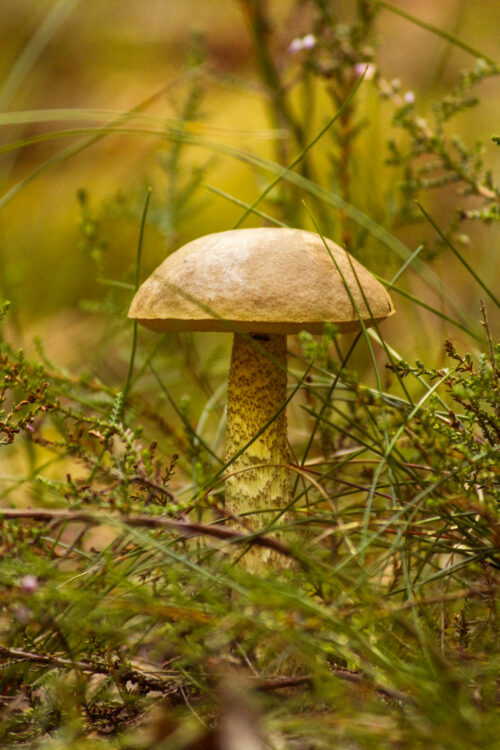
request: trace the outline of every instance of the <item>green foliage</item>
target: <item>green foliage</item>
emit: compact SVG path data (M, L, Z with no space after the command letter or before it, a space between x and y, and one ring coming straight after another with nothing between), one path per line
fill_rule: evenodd
M109 323L84 372L70 373L47 360L40 343L38 362L11 344L9 304L0 305L0 450L0 745L53 748L230 748L231 727L271 748L485 748L498 743L499 589L500 554L499 399L500 347L493 334L497 302L471 260L456 249L464 221L492 224L498 217L498 193L480 145L468 145L449 131L450 123L479 102L472 92L498 68L483 56L422 118L418 94L404 97L398 81L387 82L378 66L374 22L389 3L355 2L346 16L336 3L320 0L297 2L296 10L311 13L296 54L279 61L271 41L272 5L262 0L241 0L261 84L266 90L272 124L288 131L272 159L191 136L190 125L201 118L205 80L193 76L159 157L160 175L145 203L143 188L98 207L79 191L81 250L91 258L108 294L90 307ZM259 191L253 205L215 189L242 212L238 225L252 213L261 221L298 225L314 220L327 235L332 231L357 255L376 247L380 266L400 264L390 290L408 269L440 298L420 298L398 285L420 339L429 318L462 338L444 342L445 364L427 347L425 362L403 359L375 328L347 339L329 324L318 341L306 333L290 344L290 383L296 392L290 406L294 511L286 522L280 512L261 520L261 534L235 529L224 508L222 444L226 353L209 340L174 334L153 340L126 324L127 303L138 278L145 225L160 232L170 246L189 231L190 221L207 197L201 186L211 161L192 162L191 145L249 164L258 172ZM378 99L368 117L360 113L363 85L392 108L392 130L388 138L388 163L396 176L385 215L365 197L373 191L357 176L358 149L380 111ZM108 218L142 220L136 266L112 279L110 234L102 228ZM434 270L432 258L451 249L476 296L468 311ZM406 247L392 230L417 218L439 238L425 254ZM454 215L443 231L415 201L436 190L444 192ZM283 567L251 575L239 561L252 544L278 555ZM314 133L311 115L320 93L334 107ZM194 40L188 67L190 75L205 64L199 38ZM320 148L327 152L328 171L318 169ZM445 38L473 55L473 49L442 31ZM486 290L491 312L478 298ZM482 328L474 322L481 304Z
M432 105L433 124L418 115L413 96L401 97L399 90L400 83L396 81L383 89L383 95L393 101L397 107L394 113L393 124L403 129L408 137L408 141L400 146L394 138L389 139L390 156L387 162L401 169L405 177L399 184L404 198L400 207L399 220L408 221L422 219L415 205L415 198L424 192L456 184L462 196L477 196L486 204L484 209L467 209L463 206L457 206L454 220L447 232L448 236L458 236L462 243L469 240L459 233L461 224L466 219L477 218L493 220L498 209L499 187L494 184L491 172L484 164L484 144L480 141L470 146L466 145L458 135L447 133L446 127L449 121L466 110L478 106L479 98L470 95L470 91L488 78L499 74L497 66L480 59L472 70L462 73L460 83L454 90ZM439 243L434 247L434 252L444 247Z
M94 263L99 273L102 273L103 265L103 254L105 253L108 243L100 235L100 225L99 221L90 209L88 201L88 193L83 189L79 189L77 196L81 211L81 215L78 224L81 235L81 240L78 248L83 252L87 254Z

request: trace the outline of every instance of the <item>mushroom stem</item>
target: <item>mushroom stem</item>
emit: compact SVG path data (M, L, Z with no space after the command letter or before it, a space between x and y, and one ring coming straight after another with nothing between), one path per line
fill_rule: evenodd
M286 334L251 334L259 348L247 338L235 333L234 337L228 387L226 447L226 462L239 452L269 421L270 424L228 468L228 477L226 481L226 507L231 514L244 517L245 525L255 529L267 526L281 509L286 508L291 500L291 485L287 467L288 459L286 411L282 408L286 398ZM245 557L247 567L256 570L277 554L270 550L254 549Z

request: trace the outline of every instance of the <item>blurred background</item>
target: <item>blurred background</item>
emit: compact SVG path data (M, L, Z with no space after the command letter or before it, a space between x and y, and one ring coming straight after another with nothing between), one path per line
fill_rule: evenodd
M231 228L244 209L208 189L208 185L250 204L267 185L273 174L200 142L203 138L219 147L254 153L278 163L288 163L336 112L329 86L334 72L306 67L313 51L293 49L292 42L312 33L318 41L318 2L275 0L266 4L265 54L251 24L252 3L233 0L106 0L3 0L0 11L1 136L0 296L12 301L8 335L30 350L34 336L42 337L47 354L59 364L82 367L101 332L111 282L133 283L141 212L148 185L154 188L143 249L141 280L173 249L199 235ZM377 77L368 73L355 102L360 134L349 156L348 187L332 166L340 145L330 133L313 150L309 167L314 180L338 193L414 250L422 239L432 241L436 234L427 224L394 220L400 171L386 163L394 102L381 97L381 84L396 82L399 97L406 96L422 119L432 117L432 101L458 85L461 70L474 67L473 56L391 11L382 8L366 40L367 58L374 61ZM500 6L496 0L468 3L463 0L398 0L396 7L448 32L495 59ZM393 343L408 359L435 352L434 361L443 356L442 340L451 334L465 343L461 331L397 298L398 315L384 329ZM450 127L469 145L482 138L485 164L498 174L499 150L490 139L498 129L498 79L491 76L477 86L481 106L463 111ZM452 252L429 254L428 262L465 307L470 318L479 321L479 291ZM479 228L470 221L462 249L478 273L492 285L499 280L496 254L498 231L495 223ZM382 277L391 278L403 262L384 251L369 234L355 231L351 251ZM439 226L448 227L460 202L454 183L426 193L424 204ZM448 303L410 273L402 281L412 293L449 312ZM322 231L341 242L346 235L333 206L324 206L318 217ZM327 2L339 33L353 21L358 2ZM182 120L191 122L190 135L201 143L181 147L161 134ZM115 312L124 319L132 288L113 289ZM282 195L274 191L260 208L283 220ZM278 116L272 73L279 75L289 119ZM86 129L112 125L137 132L101 133L90 146ZM313 227L299 200L291 221L298 226ZM119 121L120 115L136 108L151 119ZM42 136L71 128L77 133L51 139ZM37 141L13 150L7 145L24 139ZM267 223L251 215L243 225ZM293 123L301 123L302 133L293 132Z
M226 549L190 537L129 526L21 522L10 529L2 515L0 542L0 642L30 651L15 670L12 656L3 652L0 708L8 707L7 730L15 743L53 738L52 747L90 747L106 707L113 718L112 731L139 727L136 714L120 711L137 705L161 745L182 722L189 731L174 738L175 747L207 747L206 725L189 734L199 714L211 724L222 703L242 716L238 694L228 698L213 678L241 662L256 676L276 676L291 654L294 676L312 670L312 692L303 686L259 695L274 747L330 747L494 747L499 622L495 617L498 563L496 374L481 299L493 341L499 341L499 222L500 97L499 0L89 0L0 0L0 299L12 302L0 330L0 362L0 508L48 508L143 514L211 522L222 515L225 406L231 336L211 333L161 335L135 327L126 317L138 276L141 283L170 252L200 235L245 226L281 224L324 232L387 282L398 313L370 334L288 338L289 392L298 387L287 409L298 526L284 515L265 526L301 548L298 560L276 576L248 576ZM129 690L129 664L176 681L156 726L141 688ZM86 679L87 665L110 665ZM294 168L270 190L273 180L290 164ZM126 747L153 747L133 737ZM140 233L149 195L139 267ZM454 379L441 375L445 365L456 369ZM126 746L111 733L109 747Z

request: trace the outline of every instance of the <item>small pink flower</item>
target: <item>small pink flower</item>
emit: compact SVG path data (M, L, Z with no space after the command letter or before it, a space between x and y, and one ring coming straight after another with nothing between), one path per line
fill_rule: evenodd
M305 35L302 40L302 48L307 50L311 49L315 47L317 42L316 38L313 34L309 33L310 34Z
M32 594L38 589L39 585L39 581L37 577L33 575L29 574L21 579L20 583L20 587L24 592L28 594Z
M294 38L288 47L288 53L292 54L296 54L298 52L302 49L302 40L299 38Z
M406 104L413 104L415 101L415 95L413 91L409 90L404 95L404 100Z
M354 66L354 71L357 78L361 77L366 70L365 77L364 75L365 80L372 80L374 76L376 71L376 67L371 63L362 62L358 63Z
M33 426L31 424L27 423L25 427L27 427L25 428L31 432L33 432L35 431Z
M313 49L316 45L317 41L315 36L311 33L307 34L307 35L293 39L288 48L288 54L295 54L300 51Z

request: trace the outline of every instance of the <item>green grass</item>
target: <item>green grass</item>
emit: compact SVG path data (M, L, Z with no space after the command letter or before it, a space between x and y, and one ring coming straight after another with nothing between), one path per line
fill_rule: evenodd
M36 180L114 136L158 139L155 168L149 166L126 194L100 203L88 189L80 192L80 246L89 278L81 284L80 315L89 321L86 365L74 370L49 359L42 340L32 356L19 350L16 339L24 320L17 293L3 309L0 348L0 745L61 748L164 748L229 747L231 725L268 748L481 748L498 746L499 646L498 595L500 556L499 410L500 347L495 338L499 305L487 255L500 196L486 156L453 135L473 93L497 72L493 61L469 43L385 4L358 4L345 15L333 3L311 2L309 18L319 44L300 59L279 59L264 28L274 20L267 3L245 3L250 36L255 41L252 74L266 89L275 140L264 141L275 153L228 141L240 127L214 128L203 120L203 95L218 77L206 78L196 41L187 88L174 118L147 113L158 97L148 97L129 112L76 109L3 113L0 127L77 120L85 127L11 136L1 149L9 157L48 140L61 148L30 169L5 176L0 208L8 218ZM225 230L245 222L302 226L338 240L376 272L392 293L399 314L384 326L343 337L328 325L319 340L305 334L289 339L289 435L293 501L289 517L277 509L259 518L260 534L236 531L224 511L224 414L229 336L175 334L156 336L125 320L130 297L152 263L147 244L162 236L171 250L179 237L193 238L198 213L210 210ZM389 24L394 11L480 61L422 114L379 67L373 81L353 74L353 63L376 62L374 21ZM382 122L386 124L388 162L380 173L380 192L388 197L384 213L359 170L370 134ZM65 8L56 4L8 80L4 97L31 72L30 62ZM243 562L249 546L275 549L283 563L262 575L250 574ZM112 232L125 222L134 227L135 261L122 260ZM216 177L246 165L254 194ZM12 277L14 259L4 259L4 281ZM388 119L375 92L392 112Z

